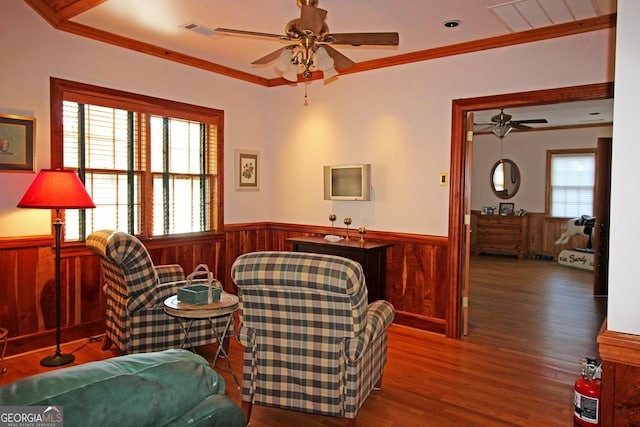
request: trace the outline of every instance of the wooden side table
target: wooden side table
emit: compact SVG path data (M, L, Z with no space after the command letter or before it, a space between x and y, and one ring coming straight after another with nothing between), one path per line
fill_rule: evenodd
M333 243L328 241L321 237L295 237L286 239L286 241L292 244L295 252L306 252L341 256L355 261L361 264L366 280L366 284L368 291L368 302L385 299L386 277L386 254L387 248L393 245L392 243L367 241L363 242L356 239L351 240L342 240Z
M230 358L223 346L224 341L227 337L231 325L233 321L234 313L239 307L239 301L237 296L223 291L220 298L220 301L209 304L201 304L197 305L181 302L177 299L177 295L173 295L164 301L164 309L167 314L178 319L183 330L184 334L182 348L189 342L189 334L193 321L197 319L208 319L213 333L218 342L218 347L211 364L215 368L218 358L222 357L226 359L228 369L233 375L234 380L239 390L240 385L233 369L231 365ZM223 316L227 316L227 321L223 330L219 331L212 320Z

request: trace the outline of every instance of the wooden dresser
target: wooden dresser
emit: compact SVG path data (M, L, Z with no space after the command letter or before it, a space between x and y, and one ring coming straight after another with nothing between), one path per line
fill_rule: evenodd
M527 252L528 234L528 216L500 215L488 215L472 214L472 238L471 251L475 254L487 253L498 254L514 255L522 260Z

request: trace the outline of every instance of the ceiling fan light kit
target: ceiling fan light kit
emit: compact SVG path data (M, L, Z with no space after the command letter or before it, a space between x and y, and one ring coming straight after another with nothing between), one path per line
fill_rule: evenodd
M353 46L374 45L397 46L399 42L398 32L365 33L330 33L326 21L327 11L317 7L318 0L297 0L297 4L301 10L300 17L291 20L286 24L284 35L224 28L216 28L215 33L234 35L245 35L291 41L296 43L281 48L253 62L254 65L264 65L275 61L275 68L279 75L289 81L298 82L298 73L306 80L312 79L313 71L322 71L325 81L338 75L341 71L352 67L356 63L329 45L349 45Z
M298 82L298 74L302 74L305 79L310 79L314 70L322 71L324 79L327 80L339 74L334 67L334 60L328 54L325 48L320 46L313 50L308 50L297 47L290 49L285 49L276 61L275 68L278 73L284 78L293 82Z
M496 125L491 129L492 133L498 137L503 138L509 134L513 128L512 127L508 125L504 125L500 126L501 125Z
M491 127L491 132L501 139L508 135L513 129L517 129L521 131L525 131L533 128L526 124L536 124L549 123L546 119L513 120L512 115L505 113L503 109L501 109L500 113L491 118L491 123L479 124L482 125L487 125Z

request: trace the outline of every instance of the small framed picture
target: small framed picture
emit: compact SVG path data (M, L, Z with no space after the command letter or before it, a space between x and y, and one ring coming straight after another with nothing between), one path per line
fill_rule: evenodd
M513 215L514 213L514 203L500 203L499 206L499 214L502 215Z
M236 190L259 190L259 177L260 171L259 156L259 152L255 151L241 150L235 150L235 176Z
M493 207L489 207L485 206L486 207L482 207L482 212L481 210L482 215L494 215L494 209Z
M0 114L0 171L34 171L34 148L35 118L15 115L6 115Z

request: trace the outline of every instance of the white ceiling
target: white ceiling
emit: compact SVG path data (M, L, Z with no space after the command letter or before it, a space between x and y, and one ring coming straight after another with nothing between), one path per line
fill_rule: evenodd
M508 35L522 31L615 13L617 9L617 0L319 0L318 7L328 10L327 21L331 32L399 32L400 44L396 47L371 47L333 46L355 62L372 60L492 37ZM271 63L265 66L253 66L251 62L291 42L270 38L216 34L205 35L182 28L187 24L195 23L205 30L221 27L284 35L284 27L289 20L301 16L295 0L246 1L216 0L108 0L72 18L74 22L182 53L227 67L269 79L279 77ZM546 118L550 124L531 127L558 126L593 123L611 123L613 114L612 100L504 109L515 120ZM475 123L488 123L497 110L476 113ZM462 23L456 28L446 28L444 22L456 19Z
M399 47L369 47L335 46L344 54L356 62L371 60L502 35L614 13L617 7L616 0L354 0L319 0L318 7L328 10L327 21L331 32L398 32L400 36ZM295 0L243 1L219 0L109 0L71 19L71 21L176 51L232 68L267 78L277 77L272 65L252 67L251 62L289 43L275 39L214 34L208 36L181 28L186 24L195 23L209 30L221 27L283 35L286 22L301 15ZM462 23L456 28L445 28L444 21L458 20Z
M504 113L512 115L512 120L546 119L549 122L545 124L525 124L533 128L562 127L571 126L608 125L613 122L613 99L608 99L604 100L598 100L531 106L525 107L505 108ZM501 111L494 109L492 110L478 111L474 113L474 123L481 124L491 123L491 118ZM479 125L475 127L476 131L487 130L488 126Z

